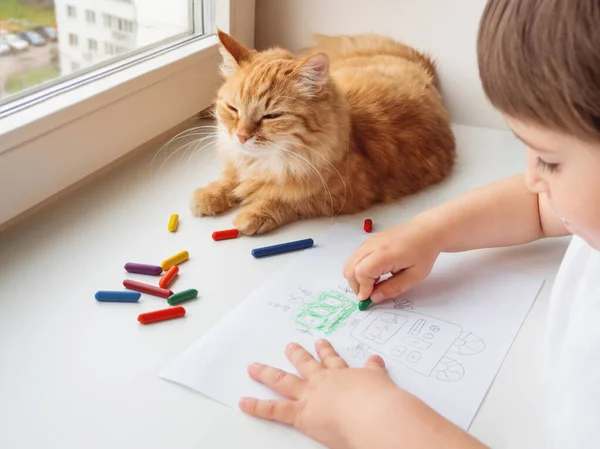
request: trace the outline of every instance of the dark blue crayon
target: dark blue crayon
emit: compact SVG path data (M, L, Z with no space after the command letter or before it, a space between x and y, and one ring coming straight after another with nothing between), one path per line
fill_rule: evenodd
M95 295L96 300L102 302L136 302L141 298L141 293L136 291L98 291Z
M314 243L313 239L308 239L300 240L259 248L254 249L250 252L255 258L259 258L274 255L308 248L312 247Z

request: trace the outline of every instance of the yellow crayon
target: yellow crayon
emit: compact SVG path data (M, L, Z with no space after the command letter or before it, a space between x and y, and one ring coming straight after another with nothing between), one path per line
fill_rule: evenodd
M178 215L176 214L172 214L170 218L168 226L168 230L171 232L176 232L176 231L178 227Z
M188 251L182 251L162 261L161 266L164 271L168 271L172 266L178 265L183 262L189 259L189 255Z

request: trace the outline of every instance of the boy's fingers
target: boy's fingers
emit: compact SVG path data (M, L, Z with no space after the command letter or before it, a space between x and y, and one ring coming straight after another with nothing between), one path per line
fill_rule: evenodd
M314 359L314 357L300 345L296 343L291 343L286 347L285 354L290 361L304 378L308 378L315 373L323 369L322 365Z
M324 366L328 368L348 368L347 364L339 355L328 341L324 339L321 339L316 342L315 347L321 361Z
M355 273L356 279L360 286L357 298L359 301L369 298L373 291L374 286L381 276L383 274L390 271L389 269L385 269L381 259L376 254L372 254L361 261L355 266Z
M365 363L364 367L368 369L382 371L386 371L385 363L383 359L378 355L373 355L369 357Z
M367 256L370 252L365 248L368 241L363 243L349 256L344 265L344 269L343 270L344 276L351 276L354 271L354 266L363 258Z
M294 375L279 369L256 363L254 363L248 367L248 372L251 378L267 386L282 395L294 399L298 399L302 392L305 381Z
M359 284L356 279L355 271L356 265L371 254L372 250L368 246L371 240L368 240L360 246L347 260L344 266L343 273L344 276L348 281L350 285L353 289L355 293L359 293Z
M355 294L357 294L359 291L360 286L354 277L347 279L349 285Z
M406 269L379 283L375 286L371 294L371 300L376 304L388 299L394 298L404 293L412 288L422 280L421 274L413 267Z
M242 411L250 415L260 418L284 423L289 425L293 425L296 417L300 410L300 403L290 400L259 400L252 398L242 398L239 403L239 406Z

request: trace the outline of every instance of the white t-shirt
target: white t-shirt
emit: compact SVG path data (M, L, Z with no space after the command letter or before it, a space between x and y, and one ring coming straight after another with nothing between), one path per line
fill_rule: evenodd
M549 420L549 435L552 449L600 449L600 252L592 248L580 237L574 236L565 255L557 276L550 300L547 333L546 362L546 379L548 406L546 410Z

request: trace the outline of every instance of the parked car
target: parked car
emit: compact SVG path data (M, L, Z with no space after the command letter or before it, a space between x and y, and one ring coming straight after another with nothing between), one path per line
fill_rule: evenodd
M35 31L41 35L43 37L48 40L52 41L56 41L57 39L57 32L55 28L47 26L40 26L36 28L35 27Z
M18 36L25 40L32 45L37 46L42 46L46 44L46 40L39 34L33 31L26 31L24 32L18 33Z
M0 40L0 56L10 54L13 50L11 46L7 43L1 39Z
M3 37L3 41L10 45L14 50L18 51L22 51L26 50L29 46L29 43L25 40L14 34L8 34Z

